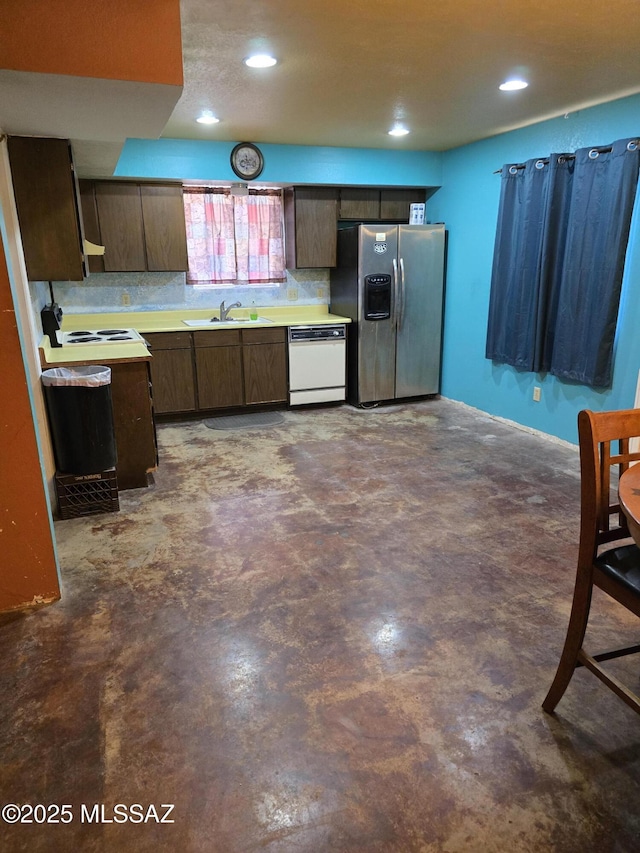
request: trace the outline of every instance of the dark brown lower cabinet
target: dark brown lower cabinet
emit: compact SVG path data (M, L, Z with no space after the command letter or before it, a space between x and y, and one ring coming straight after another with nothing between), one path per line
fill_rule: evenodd
M154 410L158 414L195 411L197 407L191 334L187 332L147 333L145 337L151 349L152 359L150 366L153 389Z
M286 402L287 396L286 329L280 327L274 329L266 328L243 330L243 371L245 404Z
M197 348L195 352L196 358L196 368L199 408L203 409L220 408L240 406L244 405L242 373L242 348L238 346L214 346Z
M151 348L152 355L151 368L155 414L171 414L286 402L288 395L287 372L286 327L249 329L227 329L186 332L146 333L145 337Z
M153 354L152 371L151 369L154 398L154 409L159 413L190 411L196 410L195 397L195 386L193 372L193 361L191 348L183 349L155 350Z
M119 490L145 487L149 484L148 474L157 467L157 450L150 384L149 366L147 360L121 363L107 363L111 370L111 385L114 419L114 427L117 451L117 464L116 469Z

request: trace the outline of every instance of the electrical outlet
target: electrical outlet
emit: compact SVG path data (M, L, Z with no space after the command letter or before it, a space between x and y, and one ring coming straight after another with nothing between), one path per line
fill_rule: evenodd
M287 299L290 301L296 301L298 298L298 290L295 288L289 288L287 291Z
M318 287L316 290L316 298L322 299L325 298L325 289L322 287Z
M131 298L127 291L123 292L121 298L121 302L122 306L130 306L131 304Z
M533 401L538 402L541 400L541 387L539 386L534 386L533 391Z

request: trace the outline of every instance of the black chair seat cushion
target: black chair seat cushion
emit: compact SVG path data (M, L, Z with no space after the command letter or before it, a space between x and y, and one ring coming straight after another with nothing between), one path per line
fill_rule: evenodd
M631 544L610 549L599 555L594 562L603 572L621 583L640 597L640 549L635 544Z

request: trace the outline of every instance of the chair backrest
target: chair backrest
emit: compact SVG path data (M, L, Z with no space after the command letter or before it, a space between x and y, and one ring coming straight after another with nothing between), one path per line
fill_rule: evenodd
M625 516L621 510L617 499L616 478L612 489L612 468L617 468L618 478L628 467L631 462L640 460L640 451L630 452L630 439L640 436L640 409L602 412L581 411L578 416L578 428L580 452L581 486L581 508L580 561L591 562L595 556L599 546L629 537L629 532Z

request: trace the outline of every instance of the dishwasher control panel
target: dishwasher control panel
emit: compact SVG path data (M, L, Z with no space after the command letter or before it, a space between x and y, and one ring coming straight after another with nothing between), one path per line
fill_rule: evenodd
M338 325L297 326L289 327L289 342L304 341L338 340L346 338L346 328L344 324Z

